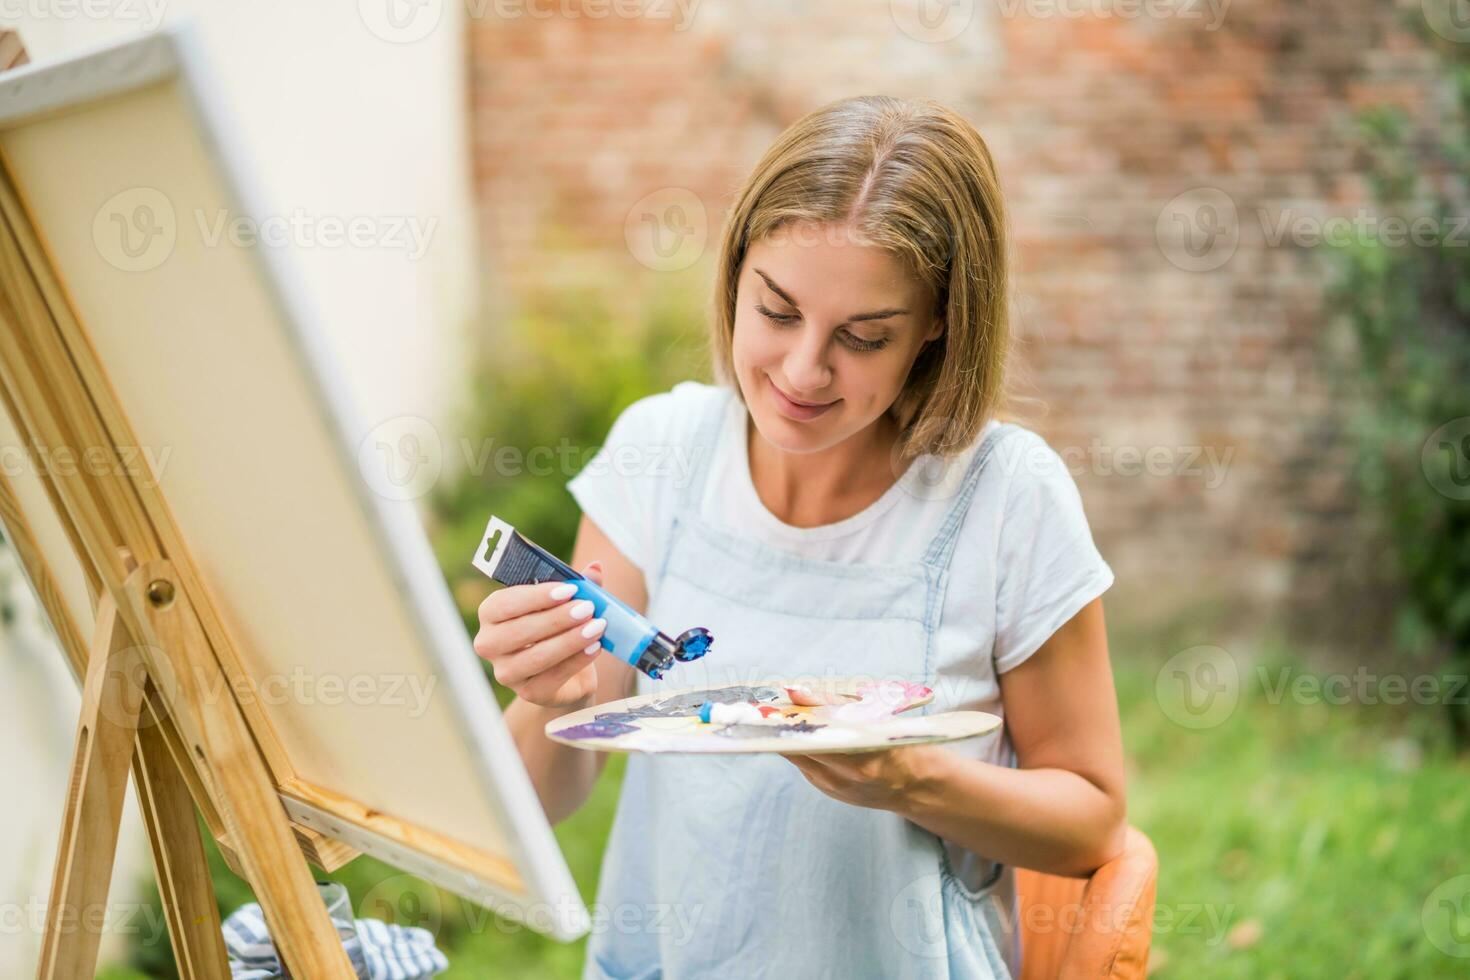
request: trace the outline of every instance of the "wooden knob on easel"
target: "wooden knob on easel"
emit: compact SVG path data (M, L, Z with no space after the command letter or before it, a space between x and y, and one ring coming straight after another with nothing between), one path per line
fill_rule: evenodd
M172 602L175 594L174 586L170 581L163 579L151 581L146 590L146 595L149 601L154 607L161 608L166 606Z

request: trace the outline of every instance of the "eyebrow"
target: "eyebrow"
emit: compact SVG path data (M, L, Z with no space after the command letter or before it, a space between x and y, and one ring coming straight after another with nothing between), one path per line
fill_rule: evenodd
M855 322L881 320L908 314L910 310L903 308L887 308L879 310L855 315L846 318L845 322ZM753 270L764 280L767 286L783 300L792 306L799 308L799 303L769 277L766 273L759 269Z

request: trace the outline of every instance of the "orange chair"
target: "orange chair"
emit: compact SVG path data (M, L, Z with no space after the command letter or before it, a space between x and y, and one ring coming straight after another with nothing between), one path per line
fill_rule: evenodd
M1076 978L1109 978L1113 980L1140 980L1146 976L1156 891L1158 856L1146 834L1129 826L1123 853L1096 871L1090 878L1067 878L1021 868L1016 871L1022 951L1021 980L1072 980Z

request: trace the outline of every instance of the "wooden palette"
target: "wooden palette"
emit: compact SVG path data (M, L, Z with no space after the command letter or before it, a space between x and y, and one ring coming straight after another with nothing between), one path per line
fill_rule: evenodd
M868 752L906 745L955 741L987 734L1002 726L1000 717L980 711L954 711L928 715L904 714L933 701L931 689L903 682L840 677L815 682L801 680L800 686L821 699L840 702L812 705L794 703L786 688L798 682L778 679L714 688L683 688L643 695L597 705L561 717L545 725L547 738L579 749L664 754L728 754L773 753L815 754ZM701 721L697 711L705 699L727 704L752 701L763 710L761 720L735 723Z

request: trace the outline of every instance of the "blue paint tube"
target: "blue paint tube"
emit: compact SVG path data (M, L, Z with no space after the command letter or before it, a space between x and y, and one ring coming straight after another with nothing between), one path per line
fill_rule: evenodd
M655 679L659 679L673 664L698 659L708 651L713 639L708 630L698 627L687 630L674 639L661 632L643 616L518 532L506 522L492 515L473 560L475 567L494 580L506 586L558 581L570 582L577 586L575 597L593 602L594 616L604 618L607 624L599 642L603 649Z

